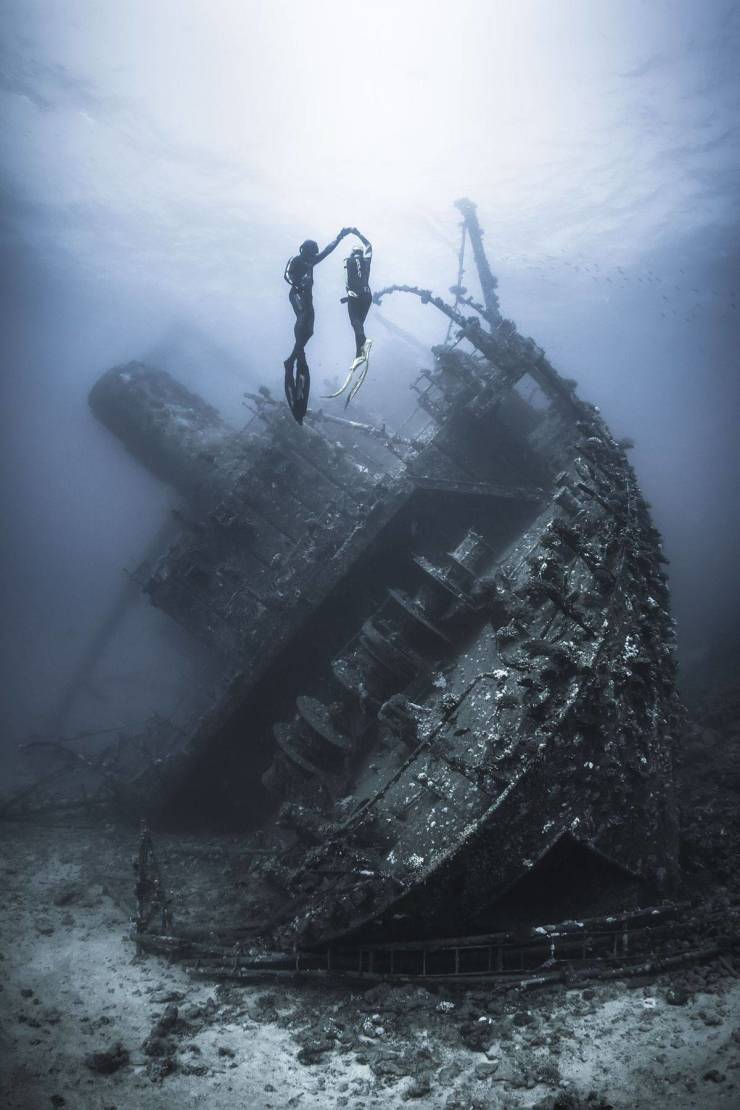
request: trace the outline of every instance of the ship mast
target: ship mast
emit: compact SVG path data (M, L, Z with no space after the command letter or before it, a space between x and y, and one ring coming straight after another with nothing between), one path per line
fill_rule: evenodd
M464 272L464 264L467 229L465 221L461 225L461 243L458 258L458 272L456 285L451 288L450 292L454 292L455 298L453 308L457 310L465 291L463 284ZM450 343L453 325L453 322L450 319L444 343L447 347Z
M574 395L572 387L552 366L542 350L532 339L521 336L513 322L502 318L496 290L498 283L489 266L482 243L482 232L477 220L476 206L471 200L462 199L455 202L463 217L463 227L471 241L485 304L477 303L471 296L464 295L460 286L452 287L455 297L455 307L448 304L430 290L405 284L394 284L373 293L373 303L380 305L384 296L397 292L411 293L419 298L423 304L432 304L458 328L458 340L465 339L490 362L511 377L512 383L526 373L565 411L578 417L583 411L583 403ZM463 305L473 308L477 316L464 316L459 308ZM485 330L479 318L488 323L490 330Z
M498 281L491 271L483 245L483 233L480 227L477 216L477 209L475 203L466 198L461 198L454 203L463 216L464 228L469 236L478 273L486 310L485 317L491 329L495 329L502 320L497 292Z

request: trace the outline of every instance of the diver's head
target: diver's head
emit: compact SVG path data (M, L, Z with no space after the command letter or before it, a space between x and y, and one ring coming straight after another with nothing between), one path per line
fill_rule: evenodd
M300 255L309 260L320 252L317 242L309 239L303 242L300 246Z
M349 257L362 257L364 252L362 247L354 247L351 251Z

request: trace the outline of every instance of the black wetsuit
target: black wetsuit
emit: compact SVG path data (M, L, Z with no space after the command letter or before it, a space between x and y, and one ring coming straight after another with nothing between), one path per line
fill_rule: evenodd
M314 309L312 296L313 284L313 267L318 259L310 262L298 255L289 260L286 266L285 279L291 286L289 299L296 316L296 321L294 329L295 341L293 356L298 357L313 334L314 322Z
M285 371L285 388L286 398L296 421L301 424L307 410L310 387L310 374L305 354L305 346L313 334L314 327L313 284L313 268L327 256L338 245L341 235L323 250L312 255L300 253L288 260L284 275L285 279L291 286L289 299L296 316L294 329L295 343L291 353L284 363Z
M346 300L350 322L354 332L356 341L356 357L360 356L366 340L364 324L372 302L372 296L369 286L369 278L372 255L372 245L365 241L363 254L353 253L345 261L347 295Z
M314 324L314 309L312 296L313 278L313 265L299 255L290 259L286 266L284 277L291 285L289 299L296 317L294 331L295 343L289 358L285 362L285 391L289 406L297 422L301 424L307 409L310 386L310 374L305 354L305 345L313 334Z

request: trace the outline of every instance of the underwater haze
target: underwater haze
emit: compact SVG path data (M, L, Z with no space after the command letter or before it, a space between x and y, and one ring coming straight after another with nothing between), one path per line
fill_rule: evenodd
M71 728L127 726L205 698L217 665L162 614L146 605L129 576L161 537L176 495L141 468L88 412L87 391L106 368L136 358L162 366L218 408L234 427L247 422L243 393L264 384L279 396L294 323L282 275L286 260L308 236L323 246L345 225L356 225L374 244L373 284L416 283L444 294L457 277L460 195L475 200L504 313L543 346L557 370L578 380L580 397L599 405L614 434L634 438L633 461L666 543L682 661L690 667L738 636L740 542L740 308L740 6L720 0L561 0L372 1L130 0L125 2L6 0L0 11L3 462L3 743L13 744L62 720ZM408 379L430 356L386 326L393 323L427 347L444 339L444 321L422 304L389 298L367 318L376 345L362 404L390 424L409 407ZM316 391L343 372L355 352L344 308L341 248L316 271L316 333L307 351ZM66 702L69 683L85 673L74 706ZM472 265L465 280L478 295Z

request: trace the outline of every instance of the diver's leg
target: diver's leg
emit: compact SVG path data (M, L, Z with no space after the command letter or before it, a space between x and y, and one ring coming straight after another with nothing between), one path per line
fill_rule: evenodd
M312 336L314 327L314 310L312 302L301 299L294 330L295 340L292 356L296 360L300 353L304 352L305 346Z
M372 295L369 293L365 293L357 298L358 302L357 310L362 334L362 340L361 353L366 359L369 353L369 347L372 341L368 341L364 331L364 323L372 303Z
M295 289L291 289L289 296L289 300L294 312L296 319L294 327L294 345L290 355L285 361L286 369L288 364L294 362L297 354L297 350L300 345L300 338L302 326L302 320L305 310L304 300L300 293Z
M301 342L300 349L297 354L295 379L296 387L296 402L293 413L297 421L301 424L308 408L308 401L310 389L310 373L305 354L305 345L313 335L315 318L314 308L312 299L306 303L302 319Z
M347 302L349 319L354 332L356 344L356 357L360 358L365 340L365 335L363 325L364 317L362 313L356 297L350 297Z
M315 313L312 298L306 305L304 317L304 330L303 347L310 339L314 333Z
M292 290L289 298L296 315L294 331L295 340L293 350L284 363L285 373L285 395L292 413L297 421L301 423L306 410L310 378L305 357L305 344L313 334L314 312L312 300L307 299L296 290Z
M358 352L350 370L350 376L356 374L345 400L345 408L353 400L367 377L370 351L373 341L365 336L364 323L372 301L371 293L365 293L354 299L354 304L350 315L355 333Z
M292 412L295 405L295 378L294 369L297 353L300 320L303 306L301 297L295 289L291 289L289 300L296 317L296 322L294 326L294 345L288 357L284 362L284 389L287 402Z

